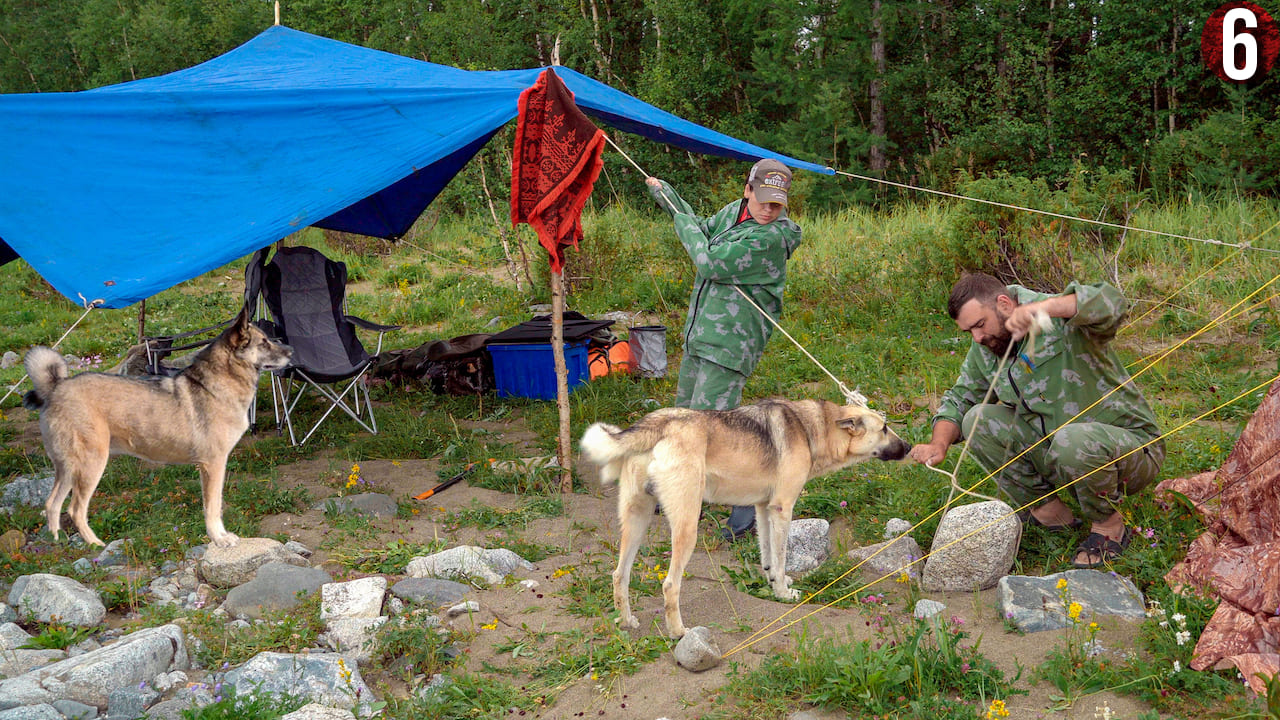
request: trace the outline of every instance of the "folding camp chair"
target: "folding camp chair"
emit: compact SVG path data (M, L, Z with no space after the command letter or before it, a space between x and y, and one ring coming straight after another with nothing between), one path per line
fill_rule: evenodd
M363 387L362 379L372 360L354 331L357 327L378 333L377 354L381 349L384 334L401 326L379 325L345 313L346 266L309 247L282 247L265 267L262 294L272 318L268 333L293 347L293 365L274 374L272 378L277 424L283 423L293 444L302 445L335 409L341 409L367 431L376 435L377 426L367 389ZM298 403L309 389L328 402L326 409L299 441L295 433L294 421Z

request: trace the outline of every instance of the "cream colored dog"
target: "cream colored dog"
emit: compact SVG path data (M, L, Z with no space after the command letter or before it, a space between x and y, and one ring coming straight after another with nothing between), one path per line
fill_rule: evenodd
M658 503L668 519L672 535L672 557L663 588L667 630L671 637L680 638L686 633L679 606L682 575L695 547L701 502L755 506L762 567L777 598L794 601L798 596L785 572L787 541L793 507L806 481L867 459L901 460L911 447L888 428L882 415L861 405L839 405L828 401L771 399L725 412L674 408L656 410L625 430L601 422L589 426L580 442L585 458L601 467L601 482L619 484L618 512L621 529L619 560L613 575L613 595L622 626L639 627L629 605L630 570Z

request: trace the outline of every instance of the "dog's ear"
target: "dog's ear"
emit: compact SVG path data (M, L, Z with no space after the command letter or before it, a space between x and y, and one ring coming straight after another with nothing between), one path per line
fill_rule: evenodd
M837 421L837 426L847 430L855 434L860 434L866 430L866 423L865 418L859 415L853 417L843 418Z
M244 346L248 343L250 320L251 315L249 305L245 304L233 322L230 328L230 340L233 346L238 347Z

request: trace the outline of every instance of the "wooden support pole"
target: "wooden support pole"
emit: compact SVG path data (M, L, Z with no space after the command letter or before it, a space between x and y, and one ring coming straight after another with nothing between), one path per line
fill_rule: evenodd
M563 274L554 270L550 273L552 296L552 333L551 340L554 364L557 381L557 405L559 413L559 431L557 453L558 460L562 469L560 488L562 493L572 492L572 450L570 436L570 411L568 397L567 366L564 354L563 327L563 317L565 297Z

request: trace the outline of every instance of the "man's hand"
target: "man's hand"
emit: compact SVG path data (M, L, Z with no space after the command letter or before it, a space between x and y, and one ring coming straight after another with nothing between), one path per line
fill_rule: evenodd
M918 444L913 446L908 453L909 457L925 465L932 466L940 462L945 458L949 444L936 444L931 442Z
M648 186L653 187L658 187L661 185L661 181L657 178L652 176L645 177L645 182Z
M1069 319L1075 316L1077 309L1076 295L1074 293L1025 304L1020 304L1013 309L1005 323L1005 328L1009 330L1014 340L1020 339L1028 334L1034 326L1040 331L1046 330L1044 324L1048 322L1048 318L1058 318Z

